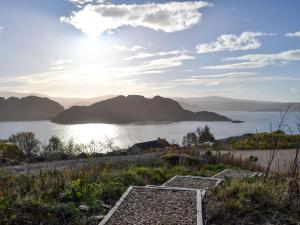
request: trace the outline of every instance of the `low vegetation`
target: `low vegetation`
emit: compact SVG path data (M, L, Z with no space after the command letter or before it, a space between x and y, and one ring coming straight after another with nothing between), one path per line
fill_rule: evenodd
M222 150L237 150L235 149L244 150L256 150L275 149L273 148L280 149L295 149L299 146L300 140L300 134L291 135L287 134L282 131L274 131L276 132L267 133L247 134L239 136L227 138L226 139L218 140L214 146L215 149Z
M41 172L34 174L10 175L3 171L0 177L0 224L11 225L41 224L48 225L64 224L73 225L97 224L130 185L161 185L175 175L211 176L227 168L249 168L250 163L239 161L232 162L207 154L205 163L201 162L189 155L178 155L174 153L170 153L155 161L130 163L115 165L104 164L100 165L94 165L90 168L83 168L76 170L53 171ZM268 179L257 178L238 180L226 180L219 188L214 191L214 198L207 206L207 215L209 224L295 224L300 220L300 206L299 185L295 179L291 180L285 177L278 177L269 176Z
M97 216L102 215L107 213L108 207L113 205L130 185L162 184L175 175L196 175L209 176L222 170L227 167L223 165L217 165L189 166L187 161L172 165L159 160L141 164L137 163L133 164L115 165L96 165L88 169L84 168L76 170L54 171L42 172L35 174L11 175L3 173L0 179L0 224L12 225L41 224L70 224L74 225L79 224L97 224Z
M212 207L210 207L209 218L208 223L215 225L221 224L224 225L228 224L232 225L249 224L261 224L265 225L270 224L299 224L300 218L300 208L299 181L295 179L283 179L272 177L270 177L266 180L259 178L248 178L241 180L226 180L215 192L213 199Z

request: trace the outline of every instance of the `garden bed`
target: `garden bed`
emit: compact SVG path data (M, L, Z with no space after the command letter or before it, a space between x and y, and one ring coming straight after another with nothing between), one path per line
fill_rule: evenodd
M229 169L225 169L225 170L213 176L213 178L222 179L230 178L241 179L247 177L251 177L260 176L261 174L262 173L249 171L241 170Z
M163 186L170 187L176 187L187 188L196 189L211 190L218 186L222 180L221 179L204 177L196 176L175 176L164 184L163 185Z
M105 218L101 221L100 225L154 225L152 224L161 225L169 224L178 225L202 225L203 223L202 217L201 194L200 190L195 190L179 188L156 187L152 187L130 187Z

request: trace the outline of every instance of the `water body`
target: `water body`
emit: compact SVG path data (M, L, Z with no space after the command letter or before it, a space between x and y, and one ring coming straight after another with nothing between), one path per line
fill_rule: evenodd
M156 139L159 137L166 138L168 141L176 143L181 143L183 135L190 131L196 130L198 127L202 127L208 124L216 138L222 138L234 135L238 135L246 133L252 133L266 131L275 130L280 120L280 112L227 112L220 112L220 113L227 116L232 119L246 121L243 123L216 122L183 122L167 123L145 124L113 124L95 123L89 124L67 125L56 124L49 121L9 122L0 122L0 139L8 138L10 135L20 131L33 131L43 143L47 143L48 140L53 134L65 140L69 140L71 137L77 143L88 143L92 140L106 142L112 139L114 140L114 144L120 147L128 147L135 143L145 141ZM299 133L296 126L297 114L299 118L300 113L290 112L285 122L286 125L289 125L293 133Z

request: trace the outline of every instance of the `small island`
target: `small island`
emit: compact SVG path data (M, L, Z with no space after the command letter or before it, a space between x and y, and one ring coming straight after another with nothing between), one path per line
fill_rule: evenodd
M137 95L129 95L128 97L120 96L96 103L90 106L74 106L58 114L52 121L56 123L67 124L99 123L127 123L150 122L161 122L168 121L172 122L187 121L232 121L228 117L212 112L205 111L197 112L186 110L177 102L172 99L159 96L155 96L154 98L150 99Z
M43 98L35 96L29 96L21 98L11 97L7 99L0 97L0 121L31 121L46 120L50 120L56 116L56 115L64 110L63 106L56 102L47 98Z

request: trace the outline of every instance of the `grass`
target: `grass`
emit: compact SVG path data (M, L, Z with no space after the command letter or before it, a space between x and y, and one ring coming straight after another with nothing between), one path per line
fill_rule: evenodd
M284 193L288 190L287 185L288 184L287 180L279 180L273 177L271 177L267 180L256 178L249 178L241 180L226 180L216 191L214 200L218 206L211 212L209 224L228 224L232 225L249 224L299 224L300 218L300 205L298 205L296 209L291 209L292 202L285 203L283 200ZM297 197L292 200L300 201L299 191Z
M154 164L154 166L134 164L114 166L109 165L95 166L89 169L84 168L76 170L55 171L41 172L37 174L27 174L11 176L4 175L0 177L0 224L10 225L43 224L73 224L71 225L94 224L89 220L93 215L106 214L108 210L105 205L113 205L127 188L132 185L146 185L148 184L159 185L165 182L175 175L200 175L209 176L222 170L226 166L206 165L200 168L196 167L178 166L166 166ZM85 210L79 209L79 205L85 205L89 208Z
M274 149L276 147L278 149L294 149L298 148L300 141L300 134L292 135L286 134L282 132L277 131L277 132L266 133L266 132L261 133L244 135L240 136L226 138L218 141L214 148L220 150L237 150L235 149L244 150L259 150ZM274 145L274 138L278 140L275 147Z
M195 164L194 160L184 158L177 163L170 165L170 154L167 161L159 161L128 163L113 165L106 164L72 170L40 172L36 174L8 175L0 172L0 224L11 225L36 225L40 224L47 225L65 224L72 225L98 224L100 220L92 219L96 215L105 215L109 210L107 205L112 206L130 185L161 185L175 175L211 176L227 168L247 168L250 164L228 157L223 159L211 157L208 162ZM296 221L300 221L300 206L299 185L296 180L296 191L291 191L289 180L285 177L270 177L266 180L257 178L238 180L227 180L218 188L214 191L212 201L206 205L209 224L223 225L228 224L297 224ZM292 192L292 197L284 198L286 191L289 197Z

